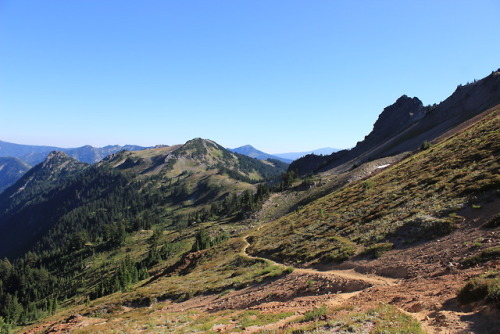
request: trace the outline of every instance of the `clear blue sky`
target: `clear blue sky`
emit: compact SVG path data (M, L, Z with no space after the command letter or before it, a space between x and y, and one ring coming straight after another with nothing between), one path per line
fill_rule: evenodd
M351 147L369 133L380 112L402 95L417 96L426 104L439 103L452 93L458 84L481 78L500 67L500 29L498 24L499 0L362 1L226 0L156 0L0 0L0 140L19 143L73 147L85 145L130 144L146 145L182 143L194 137L209 138L229 148L249 144L269 153L300 151L329 146L339 148Z

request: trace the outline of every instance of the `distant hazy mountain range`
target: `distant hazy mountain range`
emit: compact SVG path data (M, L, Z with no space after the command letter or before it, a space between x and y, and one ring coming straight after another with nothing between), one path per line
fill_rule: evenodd
M65 152L69 156L81 162L93 164L103 159L104 157L122 150L126 150L133 151L145 149L145 147L134 145L127 145L123 146L117 145L110 145L100 148L93 147L89 145L76 148L64 148L48 146L28 145L23 145L0 141L0 157L15 157L32 166L45 160L46 157L53 151Z
M261 160L275 159L286 163L289 164L293 161L292 160L285 158L283 158L263 152L257 149L250 145L245 145L240 147L232 149L227 149L232 152L237 153L253 158Z
M26 172L32 167L19 159L14 157L0 157L0 193L9 186L14 183L26 173Z
M298 152L284 153L274 154L274 156L285 159L292 160L292 161L300 158L305 156L309 154L322 155L329 155L335 152L339 151L339 149L337 149L329 147L324 147L326 148L322 148L310 151L302 152Z
M130 145L121 146L117 145L111 145L100 148L93 147L89 145L77 148L64 148L48 146L28 145L17 144L0 141L0 193L24 175L30 168L45 160L52 151L64 152L69 156L81 162L92 164L100 161L107 156L122 150L135 151L146 149L145 147Z
M296 152L273 154L269 154L261 151L257 149L250 145L245 145L240 147L232 149L227 149L233 152L241 154L254 158L262 160L273 159L279 160L286 163L290 163L294 160L302 157L309 154L324 155L328 155L334 152L338 152L338 149L330 148L322 148L311 151L301 152Z

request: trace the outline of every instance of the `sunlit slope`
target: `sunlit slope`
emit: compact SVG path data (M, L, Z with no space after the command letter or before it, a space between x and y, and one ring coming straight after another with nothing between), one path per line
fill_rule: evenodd
M266 162L230 152L211 140L196 138L182 145L155 148L139 151L130 152L124 151L111 156L103 162L101 166L121 171L134 177L134 179L142 183L142 191L151 194L158 193L158 197L164 199L158 204L177 210L179 214L186 214L207 207L231 194L239 194L245 191L255 191L255 183L278 176L286 170L286 164Z
M410 244L418 240L429 239L448 233L459 227L462 220L459 214L461 209L497 195L500 182L498 158L500 153L499 108L497 105L485 118L444 141L418 153L372 177L340 189L261 228L253 237L250 252L267 256L289 263L297 263L320 259L327 262L340 262L356 254L376 255L379 251Z

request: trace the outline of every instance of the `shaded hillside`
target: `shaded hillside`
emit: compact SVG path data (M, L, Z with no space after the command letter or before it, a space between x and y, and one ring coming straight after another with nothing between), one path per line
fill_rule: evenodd
M341 151L325 157L311 155L295 161L290 165L290 170L297 170L302 175L314 172L328 170L348 162L347 168L374 159L417 149L423 142L433 140L452 128L478 114L500 103L500 71L496 71L483 79L463 86L459 85L452 95L438 105L424 107L418 98L401 97L392 105L384 109L375 123L372 132L356 145L353 149Z
M87 165L77 161L60 152L51 152L45 161L31 169L13 185L0 194L0 252L3 256L23 253L42 235L52 226L61 214L56 208L63 208L69 204L65 192L59 192L65 183L85 169Z
M27 164L19 159L11 157L0 157L0 193L8 187L13 184L27 172L31 167Z

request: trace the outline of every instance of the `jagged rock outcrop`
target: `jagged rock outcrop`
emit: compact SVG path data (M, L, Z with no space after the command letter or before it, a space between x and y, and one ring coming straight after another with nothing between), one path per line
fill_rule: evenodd
M416 97L411 98L403 94L394 104L385 108L374 124L373 129L365 138L363 141L357 144L356 148L364 146L365 148L372 147L380 141L387 139L394 135L394 133L398 133L406 129L411 125L423 119L429 108L424 107L423 103Z
M310 173L324 171L343 166L342 171L364 162L417 149L425 141L430 141L438 137L454 127L488 109L500 104L500 69L485 78L463 86L459 85L453 94L440 104L425 108L419 98L411 98L405 95L401 97L392 105L384 109L375 123L372 131L352 149L340 151L324 157L318 156L309 156L296 160L290 165L289 170L296 170L302 175Z

